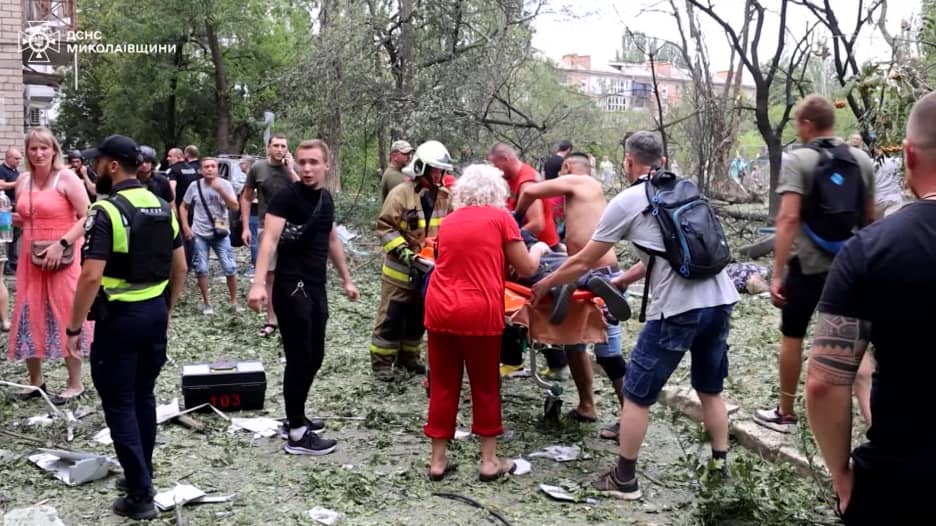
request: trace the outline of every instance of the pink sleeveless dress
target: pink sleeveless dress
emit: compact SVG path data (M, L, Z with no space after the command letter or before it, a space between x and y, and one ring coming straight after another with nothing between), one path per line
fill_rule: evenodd
M80 271L80 253L83 237L75 243L75 258L70 266L53 271L47 271L33 264L31 258L31 240L47 241L60 239L76 222L76 213L69 199L57 188L61 171L44 190L34 189L28 179L16 199L16 210L23 219L21 246L22 257L16 273L16 290L8 357L12 360L32 358L62 358L66 356L66 327L69 322ZM92 337L93 325L85 321L79 346L82 355L87 355Z

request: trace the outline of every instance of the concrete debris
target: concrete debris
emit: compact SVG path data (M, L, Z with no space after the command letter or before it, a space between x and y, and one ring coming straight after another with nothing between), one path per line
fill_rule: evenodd
M114 460L107 456L76 451L38 448L39 453L29 456L29 460L44 470L52 473L58 479L70 486L78 485L103 478L107 476L111 467L117 465Z
M23 508L14 509L6 513L3 517L3 526L65 526L65 523L59 518L56 508L46 505Z
M341 513L321 507L317 506L307 511L306 514L309 518L327 526L333 526L338 523L342 517Z
M548 458L558 462L566 462L576 460L582 452L578 446L573 446L551 445L539 451L529 454L530 458L539 457Z

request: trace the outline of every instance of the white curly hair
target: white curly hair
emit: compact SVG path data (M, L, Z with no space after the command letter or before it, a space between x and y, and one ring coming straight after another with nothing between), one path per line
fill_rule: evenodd
M505 209L507 199L509 195L509 189L501 170L493 166L484 164L474 164L465 168L455 185L453 191L453 208L459 208L469 206L492 206Z

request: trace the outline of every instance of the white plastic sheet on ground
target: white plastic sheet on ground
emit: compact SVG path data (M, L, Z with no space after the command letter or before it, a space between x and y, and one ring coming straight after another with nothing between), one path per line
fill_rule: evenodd
M580 448L577 446L550 445L539 451L527 455L532 458L539 457L552 459L557 462L566 462L576 460L579 456L581 452Z
M338 523L342 516L342 514L338 512L318 506L317 506L307 511L306 514L309 518L327 526L333 526Z
M29 456L29 460L44 470L50 472L58 479L70 486L74 486L103 478L108 474L111 466L115 464L111 458L103 455L73 451L39 448L39 453Z

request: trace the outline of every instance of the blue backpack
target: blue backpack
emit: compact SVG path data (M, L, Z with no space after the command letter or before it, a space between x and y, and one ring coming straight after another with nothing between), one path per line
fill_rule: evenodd
M650 279L656 257L665 258L676 274L685 279L698 280L710 278L718 274L731 260L729 247L721 224L706 198L695 183L666 170L659 170L640 180L644 184L649 204L644 213L652 214L660 229L665 250L659 251L636 245L640 249L651 256L647 266L642 304L639 320L645 322Z

